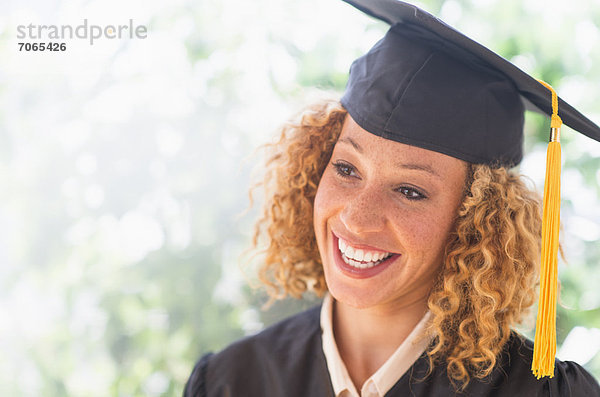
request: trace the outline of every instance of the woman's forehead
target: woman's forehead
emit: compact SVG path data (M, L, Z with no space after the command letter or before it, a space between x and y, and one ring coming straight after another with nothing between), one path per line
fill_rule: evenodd
M430 170L432 174L445 175L445 171L466 170L467 164L465 161L437 152L391 140L383 138L369 132L356 123L356 121L347 113L336 147L346 146L352 150L358 155L381 163L385 166L389 165L394 167Z

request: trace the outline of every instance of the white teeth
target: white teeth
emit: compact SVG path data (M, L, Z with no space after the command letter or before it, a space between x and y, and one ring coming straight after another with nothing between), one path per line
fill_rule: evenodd
M356 267L362 268L362 264L359 262L355 261L351 259L348 259L348 263L353 266Z
M364 251L359 249L356 249L354 253L354 259L358 261L363 261L364 255Z
M360 269L364 269L373 267L379 264L382 261L372 262L359 262L352 259L347 258L346 256L342 254L342 257L345 262L349 265Z
M355 253L353 248L349 246L346 248L345 255L349 258L354 258L354 253Z
M354 267L362 269L369 268L378 265L384 259L386 259L392 255L392 253L367 251L360 249L356 249L340 238L338 240L338 247L342 254L343 260L348 264Z

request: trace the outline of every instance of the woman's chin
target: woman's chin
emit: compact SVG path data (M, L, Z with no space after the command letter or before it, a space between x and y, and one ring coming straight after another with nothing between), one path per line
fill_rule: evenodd
M339 282L331 281L333 282L328 282L328 288L331 295L336 301L356 309L367 309L385 303L386 299L380 295L381 290L375 290L374 292L373 287L350 285Z

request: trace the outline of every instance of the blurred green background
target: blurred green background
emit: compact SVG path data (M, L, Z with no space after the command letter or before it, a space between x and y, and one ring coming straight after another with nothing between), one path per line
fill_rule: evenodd
M317 302L316 298L281 302L264 311L265 295L250 288L238 267L240 254L247 248L256 207L244 215L252 171L261 158L252 155L256 147L271 139L278 125L302 106L324 95L338 97L344 87L350 62L370 48L387 29L338 0L259 0L248 2L229 0L156 0L146 1L88 0L10 1L0 3L0 396L178 396L196 360L204 352L214 350ZM509 59L534 76L553 84L561 96L600 124L600 3L594 0L553 1L489 0L430 0L416 3ZM563 134L563 243L568 264L560 263L562 292L558 318L559 358L576 360L600 378L600 145L565 128ZM19 53L15 26L23 24L81 24L84 18L95 24L125 24L130 19L149 28L147 39L99 40L91 45L85 40L68 40L66 53ZM528 154L520 168L540 190L543 183L548 118L530 114L526 122ZM530 325L522 329L532 336Z

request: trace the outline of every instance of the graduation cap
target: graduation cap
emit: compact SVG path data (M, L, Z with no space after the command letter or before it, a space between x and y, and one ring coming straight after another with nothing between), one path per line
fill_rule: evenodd
M391 25L387 33L368 53L354 61L350 69L350 76L341 102L353 119L365 130L384 138L446 154L471 163L510 167L519 163L523 156L523 126L525 109L534 110L551 116L551 131L548 149L543 214L540 294L532 370L537 377L553 376L556 347L556 318L557 262L560 198L560 127L562 122L590 138L600 141L600 128L558 96L550 85L535 79L502 57L456 30L434 16L413 5L396 0L343 0L366 13Z

